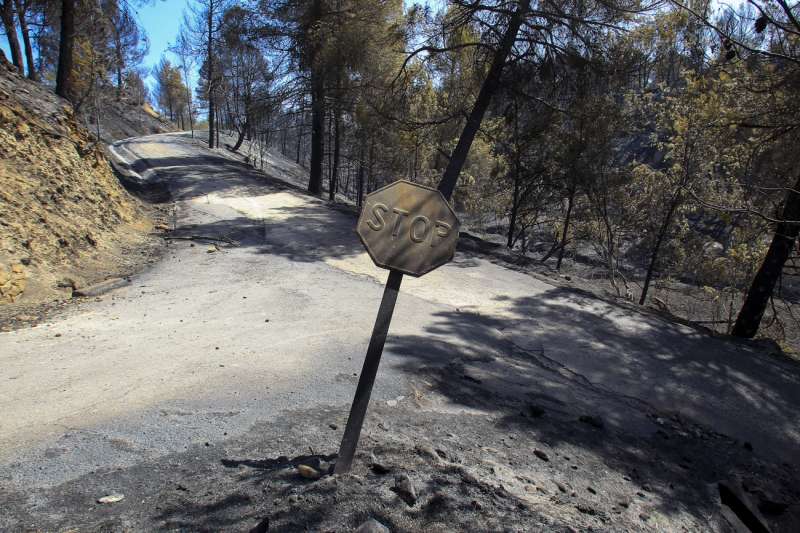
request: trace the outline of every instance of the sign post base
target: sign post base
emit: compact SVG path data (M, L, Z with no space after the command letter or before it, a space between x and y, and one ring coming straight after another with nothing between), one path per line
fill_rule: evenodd
M397 271L391 269L386 285L359 380L334 469L334 474L343 474L350 470L358 442L384 347L403 275Z

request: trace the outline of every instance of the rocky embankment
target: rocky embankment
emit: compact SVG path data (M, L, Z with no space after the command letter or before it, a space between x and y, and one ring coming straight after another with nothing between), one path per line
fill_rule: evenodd
M70 105L52 93L49 88L21 77L5 62L0 62L0 320L19 313L22 309L70 297L75 289L130 270L141 259L142 245L148 243L152 225L146 208L120 185L105 157L102 148L78 121Z

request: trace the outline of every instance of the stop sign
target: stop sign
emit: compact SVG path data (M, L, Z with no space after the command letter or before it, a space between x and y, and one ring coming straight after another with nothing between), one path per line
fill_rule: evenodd
M377 266L417 277L427 273L450 261L454 254L459 232L460 222L447 201L438 190L404 180L400 180L375 191L367 196L358 223L357 232L368 253Z

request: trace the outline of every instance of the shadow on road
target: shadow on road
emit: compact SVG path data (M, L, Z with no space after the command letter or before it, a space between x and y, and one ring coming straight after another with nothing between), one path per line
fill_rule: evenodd
M451 404L493 413L498 431L519 430L521 444L543 442L555 448L566 447L575 453L598 457L619 478L629 478L661 497L663 513L670 515L689 508L696 517L706 516L719 502L709 494L709 484L743 475L768 461L783 474L775 476L773 490L790 495L799 475L792 466L800 460L797 431L800 424L800 370L797 365L727 340L714 338L653 317L639 315L628 321L624 311L567 289L553 288L542 295L509 300L507 312L497 316L449 310L438 312L424 335L391 336L386 348L406 361L399 363L404 371L423 377L431 390Z
M203 236L235 241L238 246L252 248L258 253L279 255L298 262L323 261L328 258L343 258L364 252L354 233L357 214L351 206L327 204L311 196L304 190L269 174L269 170L257 170L244 163L235 161L219 155L188 155L184 156L138 159L132 166L139 174L149 169L156 172L149 186L159 188L167 184L173 200L196 200L201 208L204 196L231 197L233 202L242 198L265 197L287 191L302 193L309 201L305 203L291 206L269 205L264 207L266 217L260 220L250 215L194 224L185 222L169 235L180 238ZM164 139L163 144L171 144L174 140ZM148 139L147 144L160 142Z
M297 262L308 262L323 261L329 258L345 258L363 253L363 249L357 239L346 231L331 231L331 227L342 224L341 215L323 206L312 206L271 209L272 214L281 214L278 220L259 220L243 216L200 224L183 224L170 234L171 237L187 238L192 237L210 237L227 240L235 241L236 246L251 249L254 253L275 255Z
M265 184L276 191L293 190L306 193L304 189L289 183L271 174L270 169L258 170L247 164L219 155L192 155L182 156L155 157L139 158L128 166L141 175L149 170L155 171L158 176L158 181L168 183L175 199L187 200L212 193L224 195L229 192L241 195L254 195L263 194ZM154 144L151 140L147 144Z

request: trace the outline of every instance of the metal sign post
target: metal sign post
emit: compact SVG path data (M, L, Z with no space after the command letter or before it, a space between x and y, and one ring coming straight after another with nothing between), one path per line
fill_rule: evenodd
M397 297L402 280L404 274L391 270L384 292L355 394L341 444L338 458L333 471L338 474L344 473L350 470L368 405L370 400L371 392L377 373Z
M334 471L338 474L345 473L351 468L392 317L403 275L420 276L450 261L454 255L460 224L448 202L438 190L402 180L393 183L368 195L356 230L372 259L377 265L390 271L345 429Z
M357 232L373 261L380 267L390 269L390 273L381 303L334 469L335 474L347 473L351 467L377 372L403 275L420 276L450 261L454 254L459 232L459 222L448 202L475 136L490 102L500 83L500 75L528 9L526 1L518 0L516 9L510 17L508 27L495 53L489 70L437 190L402 180L391 184L368 195L358 223Z

